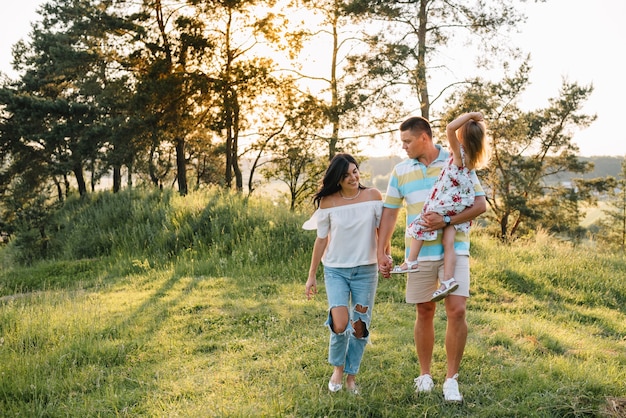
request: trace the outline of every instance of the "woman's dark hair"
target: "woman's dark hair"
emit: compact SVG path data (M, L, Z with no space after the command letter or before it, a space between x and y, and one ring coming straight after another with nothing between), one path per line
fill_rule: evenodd
M359 165L352 155L345 153L338 153L331 160L323 178L321 187L318 192L314 195L313 201L315 206L319 209L320 202L323 197L330 195L340 190L339 184L348 171L350 163L355 164L358 170ZM358 188L365 188L360 183Z

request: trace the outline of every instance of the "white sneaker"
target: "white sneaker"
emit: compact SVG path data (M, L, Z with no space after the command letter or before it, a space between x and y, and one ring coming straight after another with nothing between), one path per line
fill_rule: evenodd
M444 399L449 402L463 402L463 397L459 391L457 379L458 379L458 373L451 378L447 378L443 385L443 389Z
M414 386L417 393L426 393L431 392L434 386L434 383L430 374L424 374L414 379Z

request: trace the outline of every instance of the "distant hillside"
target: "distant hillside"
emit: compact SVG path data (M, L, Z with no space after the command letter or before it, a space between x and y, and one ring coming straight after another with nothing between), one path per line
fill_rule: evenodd
M580 159L584 161L589 161L594 164L594 168L591 172L583 174L575 173L564 173L550 177L555 182L565 182L570 181L574 178L581 178L589 180L594 178L612 176L618 178L624 158L615 156L595 156L593 157L581 157ZM361 163L361 172L370 181L365 181L366 184L370 184L375 187L384 192L386 189L389 175L394 166L403 159L394 155L390 157L374 157Z
M365 178L362 182L367 185L370 185L385 193L389 177L389 176L394 166L403 160L401 157L395 156L389 156L385 157L374 157L362 162L360 166L360 171Z
M360 166L363 185L375 187L384 193L386 190L389 176L394 166L405 158L397 156L388 156L384 157L373 157L362 161ZM560 182L567 182L574 178L579 178L590 179L609 176L618 177L621 170L621 165L624 160L622 157L600 156L595 157L581 157L582 160L594 162L594 170L583 175L571 173L557 176L553 176L551 182L555 183ZM277 181L273 181L268 184L264 183L256 188L269 195L274 196L287 192L287 188L284 183ZM249 166L247 161L242 161L242 167L244 174L244 178L246 183L249 175ZM257 172L257 179L261 179L261 175Z
M611 176L617 178L621 170L621 166L624 161L624 157L610 156L595 156L593 157L581 157L580 160L585 161L589 161L594 164L594 168L591 172L583 174L575 173L565 173L553 176L558 181L569 181L574 178L582 178L587 180L602 177Z

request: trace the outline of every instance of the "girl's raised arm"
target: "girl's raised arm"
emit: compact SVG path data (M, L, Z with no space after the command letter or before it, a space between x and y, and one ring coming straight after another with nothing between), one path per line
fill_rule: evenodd
M470 120L481 121L483 120L483 116L481 112L471 112L469 113L465 113L459 116L447 125L446 129L446 133L450 149L453 155L453 161L458 167L462 166L462 161L460 153L460 143L456 133L457 130Z

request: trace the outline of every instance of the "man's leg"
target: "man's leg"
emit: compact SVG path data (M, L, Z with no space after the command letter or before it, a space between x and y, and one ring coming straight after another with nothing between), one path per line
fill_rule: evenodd
M434 328L434 319L436 303L432 302L426 302L416 304L416 319L414 327L414 340L420 368L420 375L430 374L431 363L435 337Z
M406 298L407 303L411 303L416 305L416 317L414 325L414 342L420 368L420 375L414 379L414 385L418 393L429 392L433 389L434 384L430 372L435 338L434 321L436 302L431 302L432 296L432 292L436 289L438 273L439 269L443 269L443 260L439 261L427 261L421 262L419 271L407 275Z
M449 295L445 301L447 316L447 324L445 341L447 360L447 373L443 388L444 399L449 402L463 402L463 397L459 391L458 380L458 373L466 342L468 330L465 315L466 298L458 295Z
M445 304L447 316L447 326L446 331L445 344L447 359L447 378L451 378L458 373L463 355L468 333L468 328L466 320L466 297L454 295L449 295L445 300Z
M447 377L450 378L459 372L459 370L465 347L468 333L468 326L466 320L466 303L470 293L470 273L469 256L457 256L456 265L454 271L454 277L459 285L458 289L447 296L445 300L445 305L447 317L447 326L446 331L445 344L447 359Z

